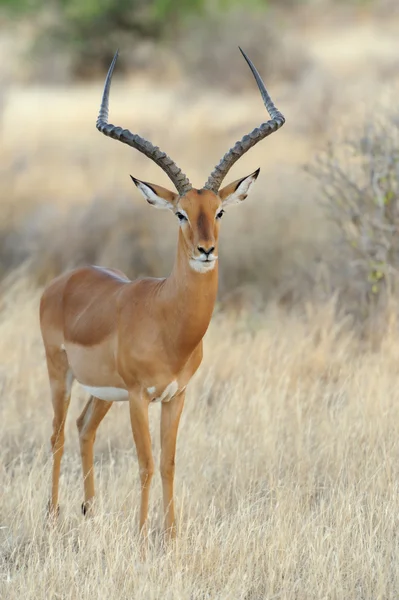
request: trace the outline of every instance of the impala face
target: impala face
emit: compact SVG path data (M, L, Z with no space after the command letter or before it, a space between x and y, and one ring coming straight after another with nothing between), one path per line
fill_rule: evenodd
M218 259L218 245L220 222L227 206L239 203L247 197L251 188L259 173L259 169L250 175L241 179L237 180L225 187L217 194L210 190L204 188L199 190L192 189L181 196L160 186L143 182L132 177L135 184L150 204L158 209L167 209L173 212L178 219L186 255L191 269L202 274L213 270Z
M184 241L184 245L190 266L193 270L203 273L207 272L213 269L218 258L218 242L220 221L224 212L220 198L213 192L206 190L192 190L183 197L178 199L175 210L175 214L178 218L182 234Z

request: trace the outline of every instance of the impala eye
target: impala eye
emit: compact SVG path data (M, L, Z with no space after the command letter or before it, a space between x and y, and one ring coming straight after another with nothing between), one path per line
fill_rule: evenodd
M218 212L216 216L216 219L221 219L225 211L223 210L222 210Z
M180 222L183 222L187 220L186 216L182 213L180 212L176 212L176 216L177 216Z

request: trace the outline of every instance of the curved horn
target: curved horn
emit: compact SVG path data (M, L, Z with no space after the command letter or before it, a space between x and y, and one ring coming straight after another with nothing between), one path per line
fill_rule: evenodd
M132 133L128 130L108 123L109 101L109 95L112 76L119 52L117 50L110 66L106 79L99 113L96 124L97 129L107 136L120 141L138 150L150 158L159 166L164 170L174 184L180 195L183 195L192 188L191 184L186 176L170 157L149 141L136 134Z
M254 76L261 94L266 108L271 118L271 119L252 131L249 135L246 135L239 141L228 151L215 168L209 177L204 187L216 193L217 193L223 180L230 169L237 160L252 147L260 141L281 127L285 122L284 116L276 109L256 68L241 48L239 48L241 52L248 64Z

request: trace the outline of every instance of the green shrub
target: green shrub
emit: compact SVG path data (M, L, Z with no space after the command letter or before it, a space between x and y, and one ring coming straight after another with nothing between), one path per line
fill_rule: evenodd
M323 204L327 214L335 226L337 245L336 261L331 266L332 276L344 302L350 302L355 313L363 317L371 315L374 308L384 306L391 293L398 289L399 255L399 113L386 112L378 113L368 119L362 131L354 133L343 141L331 143L308 170L321 182Z
M237 0L216 0L212 2L204 0L0 0L0 9L14 16L34 18L37 24L36 49L48 52L50 48L67 51L71 55L73 71L79 75L85 75L99 69L107 68L117 46L129 47L144 39L158 40L164 37L173 37L184 21L185 17L191 14L202 15L208 12L220 11L241 3ZM124 60L123 55L119 62L119 68L123 68ZM262 0L249 0L249 4L254 3L258 4Z

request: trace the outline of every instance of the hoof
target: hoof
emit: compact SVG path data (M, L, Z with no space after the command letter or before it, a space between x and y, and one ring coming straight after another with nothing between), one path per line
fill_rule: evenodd
M92 501L84 501L81 506L82 514L85 516L89 516L91 512L92 506Z

